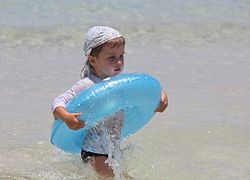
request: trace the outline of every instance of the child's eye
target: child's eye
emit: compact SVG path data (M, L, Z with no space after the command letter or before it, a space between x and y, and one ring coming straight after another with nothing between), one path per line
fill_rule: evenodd
M113 60L115 60L115 56L112 56L108 57L108 59Z
M115 56L109 56L108 59L110 61L115 61Z
M120 60L123 60L124 59L124 55L121 55L120 58Z
M107 58L111 61L122 60L124 59L124 55L120 55L117 59L115 56L111 56Z

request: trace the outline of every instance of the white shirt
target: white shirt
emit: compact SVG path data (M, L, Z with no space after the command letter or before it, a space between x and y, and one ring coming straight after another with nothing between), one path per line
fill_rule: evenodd
M54 99L52 106L52 112L54 112L54 111L57 107L61 106L65 108L70 101L81 92L86 89L95 84L102 81L101 79L91 74L87 77L83 79L80 80L74 84L71 88L60 95Z
M121 111L112 115L108 118L103 121L102 121L94 127L88 130L88 131L84 140L83 141L82 149L86 151L95 153L104 154L109 154L112 149L113 146L118 144L120 139L119 140L119 136L121 132L124 116L123 112ZM56 98L54 100L52 106L52 113L57 107L61 106L65 108L66 108L68 103L76 96L78 95L84 90L90 87L96 83L101 82L102 80L94 75L92 74L87 77L76 82L71 88L60 95Z

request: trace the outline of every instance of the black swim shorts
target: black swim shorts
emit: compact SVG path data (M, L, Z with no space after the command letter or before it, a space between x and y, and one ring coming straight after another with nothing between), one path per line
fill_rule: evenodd
M87 163L89 158L92 157L104 156L104 157L108 158L108 154L100 154L86 151L82 149L81 152L81 157L84 163Z

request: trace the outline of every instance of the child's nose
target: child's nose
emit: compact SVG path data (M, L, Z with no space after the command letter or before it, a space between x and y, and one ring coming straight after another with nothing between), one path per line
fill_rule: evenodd
M117 58L116 61L117 64L122 64L123 63L123 59L121 58Z
M116 64L121 65L123 62L123 60L119 59L116 61Z

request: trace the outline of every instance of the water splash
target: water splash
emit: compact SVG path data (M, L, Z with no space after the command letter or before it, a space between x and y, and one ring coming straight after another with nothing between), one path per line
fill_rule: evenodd
M106 164L107 163L112 167L114 175L115 175L114 179L117 180L125 180L132 179L132 178L126 171L124 161L125 163L124 156L124 151L130 149L130 147L121 148L122 143L120 139L115 136L109 136L109 144L108 148L109 150L108 159L106 160Z
M119 180L120 179L128 179L129 175L126 175L124 165L123 149L121 149L121 140L120 138L122 126L123 125L124 115L123 111L118 111L120 112L115 113L98 124L93 128L92 128L89 133L89 137L87 134L85 141L86 143L94 148L101 148L103 152L108 155L108 159L104 162L107 163L113 170L113 172L115 176L114 178Z

